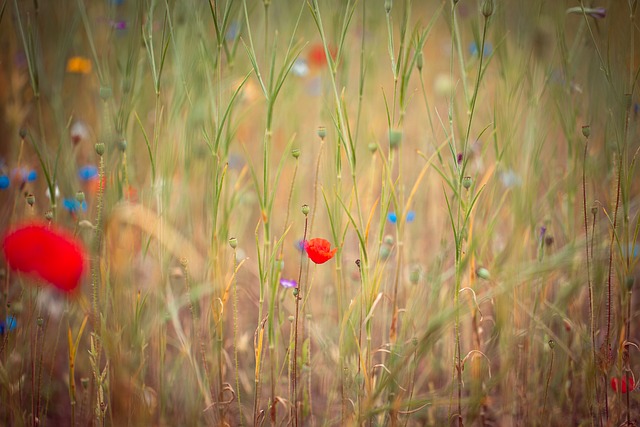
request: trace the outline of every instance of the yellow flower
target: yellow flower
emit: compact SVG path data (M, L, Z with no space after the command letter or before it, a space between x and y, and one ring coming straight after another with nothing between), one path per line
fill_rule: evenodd
M92 64L90 59L78 56L75 56L68 59L66 67L66 71L70 73L79 74L89 74L92 69Z

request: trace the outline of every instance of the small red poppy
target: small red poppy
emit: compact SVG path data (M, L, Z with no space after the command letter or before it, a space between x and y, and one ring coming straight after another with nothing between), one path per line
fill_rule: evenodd
M626 393L629 391L633 391L635 385L633 377L627 377L619 378L615 377L611 379L611 386L614 392Z
M325 52L323 44L317 43L310 47L308 54L308 61L311 65L315 67L320 68L326 65L327 61ZM335 47L329 45L329 53L334 60L335 60L337 52Z
M4 236L2 243L3 252L9 266L15 270L48 282L63 291L70 292L78 287L84 269L86 257L81 243L73 236L62 230L49 227L48 225L34 223L20 226Z
M331 246L330 242L324 239L320 238L315 238L304 242L304 246L306 251L309 257L314 263L318 264L322 264L326 262L332 258L337 251L337 247L331 250Z

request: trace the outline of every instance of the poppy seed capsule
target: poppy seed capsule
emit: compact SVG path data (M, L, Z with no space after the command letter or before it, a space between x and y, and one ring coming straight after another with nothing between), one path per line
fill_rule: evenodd
M309 206L307 204L303 204L301 208L302 213L306 216L309 214L310 210Z
M112 95L112 91L110 87L105 86L101 86L103 87L100 87L99 92L100 97L103 101L107 101L111 96Z
M29 206L33 207L33 206L35 202L35 196L32 194L28 194L26 197L26 201L29 205Z
M398 148L402 140L402 132L394 129L389 131L389 143L391 148Z
M300 149L296 148L292 150L292 155L295 159L299 158L301 152Z
M326 136L326 127L324 126L319 126L318 129L317 133L320 138L320 139L324 140L324 139Z
M233 249L236 249L237 245L237 239L235 237L231 237L229 240L230 247Z
M105 144L103 143L96 143L95 146L95 150L98 155L99 156L103 156L105 151Z
M80 191L78 191L75 197L78 202L81 203L85 201L85 196L84 192Z
M489 280L490 279L490 275L489 271L485 268L483 267L479 267L476 272L477 276L485 280Z
M468 190L471 187L472 183L472 178L469 176L465 176L462 180L462 186L466 189Z
M582 133L585 138L589 138L590 134L590 127L589 125L586 125L582 126Z

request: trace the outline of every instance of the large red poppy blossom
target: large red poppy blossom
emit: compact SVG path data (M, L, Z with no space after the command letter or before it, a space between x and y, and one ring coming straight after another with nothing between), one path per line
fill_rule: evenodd
M80 242L73 236L63 230L53 228L47 225L34 223L20 226L4 236L2 243L2 248L8 265L15 270L50 283L62 291L71 292L79 285L85 265L85 252Z
M633 377L629 377L617 378L615 377L611 379L611 386L614 392L626 393L630 391L634 390L634 381Z
M309 257L314 263L318 264L322 264L326 262L332 258L337 251L337 247L331 250L331 246L330 242L324 239L320 238L315 238L304 242L304 246L306 251Z

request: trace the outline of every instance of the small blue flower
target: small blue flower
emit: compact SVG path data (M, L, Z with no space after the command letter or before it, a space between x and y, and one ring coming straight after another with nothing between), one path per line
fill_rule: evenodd
M8 176L6 175L0 175L0 189L5 189L9 187L10 185L10 180Z
M280 279L280 285L284 287L285 288L297 288L297 282L293 280L284 279Z
M16 329L17 325L17 321L15 317L10 315L7 317L5 322L0 322L0 335L4 334L6 330L6 332L10 332Z
M234 21L232 22L231 22L225 35L225 39L230 42L234 41L238 36L240 31L240 25L238 22Z
M37 172L36 170L32 170L28 173L27 178L27 182L32 182L36 180L37 178Z
M66 210L73 214L77 213L81 208L82 212L87 210L87 205L85 200L81 203L74 199L66 198L64 199L63 200L63 205Z
M88 165L81 167L78 172L78 174L79 178L83 181L89 181L98 177L98 169L96 166L92 165Z
M387 216L387 219L392 223L397 223L398 219L397 214L394 212L389 212ZM411 210L407 212L406 218L406 222L409 223L414 221L415 219L415 211Z
M475 41L470 43L469 48L469 53L473 56L477 56L479 51L479 48ZM493 51L492 52L492 47L491 43L487 42L485 42L483 53L483 56L486 57L491 55Z
M295 246L300 252L304 252L305 250L304 239L303 241L302 239L295 242Z

